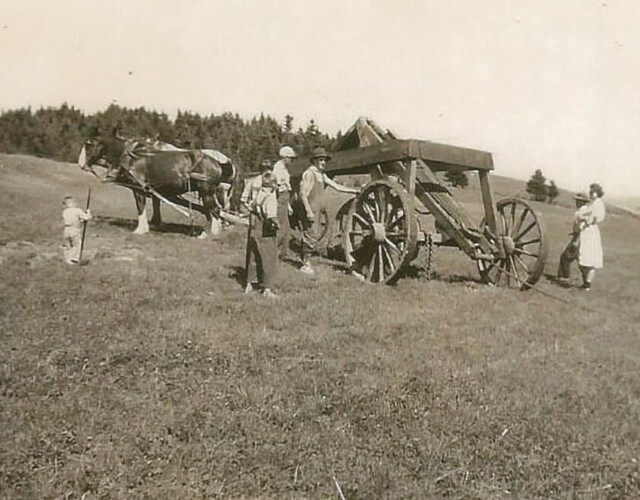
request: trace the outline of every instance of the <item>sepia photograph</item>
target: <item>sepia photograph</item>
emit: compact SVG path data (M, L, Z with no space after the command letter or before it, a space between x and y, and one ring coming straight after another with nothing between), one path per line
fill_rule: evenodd
M0 499L448 499L471 500L527 499L606 500L640 498L640 28L640 1L621 0L0 0Z

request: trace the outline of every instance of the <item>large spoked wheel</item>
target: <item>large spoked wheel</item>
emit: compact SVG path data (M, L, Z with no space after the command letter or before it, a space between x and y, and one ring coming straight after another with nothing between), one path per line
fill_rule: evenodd
M387 180L378 180L367 185L356 198L352 204L345 222L343 237L343 247L347 263L353 271L360 273L370 282L393 284L400 278L403 270L409 263L415 254L418 228L416 219L409 196L402 186L395 182Z
M497 218L498 234L490 238L491 243L501 250L501 256L496 257L493 261L481 260L477 261L479 271L484 282L496 286L504 286L526 290L536 283L542 275L548 252L545 227L540 215L525 201L517 198L506 198L497 203Z

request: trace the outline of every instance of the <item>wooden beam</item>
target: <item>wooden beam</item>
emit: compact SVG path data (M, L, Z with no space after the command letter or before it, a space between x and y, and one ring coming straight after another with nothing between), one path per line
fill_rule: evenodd
M441 169L454 168L462 170L493 170L493 164L491 154L487 152L434 143L426 141L390 139L375 145L336 152L327 163L326 172L329 176L368 173L370 165L405 160L412 158L432 162L442 166ZM300 176L309 164L309 160L305 158L298 158L290 167L291 176Z
M479 171L479 178L485 214L485 220L492 233L497 234L495 210L492 198L492 193L489 181L489 174L485 171Z

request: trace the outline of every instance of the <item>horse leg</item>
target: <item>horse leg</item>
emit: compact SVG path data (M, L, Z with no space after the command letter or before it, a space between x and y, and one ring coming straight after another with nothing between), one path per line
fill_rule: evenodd
M162 222L161 219L161 213L160 209L161 203L159 199L153 195L152 200L153 208L153 212L152 217L150 223L155 226L160 226Z
M201 194L205 216L207 220L207 223L210 228L210 235L215 236L220 235L222 228L221 224L216 215L215 210L217 205L214 198L216 194L210 193ZM206 227L205 232L206 234Z
M134 196L136 204L138 216L138 224L135 230L134 229L134 234L145 234L149 232L149 227L146 212L146 195L137 191L134 191Z

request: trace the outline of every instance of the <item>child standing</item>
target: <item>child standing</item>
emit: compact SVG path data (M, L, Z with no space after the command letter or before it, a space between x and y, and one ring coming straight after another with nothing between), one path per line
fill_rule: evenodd
M254 274L257 279L257 286L262 289L262 294L271 298L278 297L271 289L276 275L278 262L277 245L277 233L278 229L277 212L276 179L272 172L268 171L262 174L262 184L257 194L250 204L250 219L249 234L247 244L247 253L246 286L245 293L253 290Z
M82 240L82 224L91 219L91 214L89 210L84 210L77 207L74 199L70 196L64 196L62 216L64 222L63 239L64 257L66 264L79 264L80 260L80 255Z

